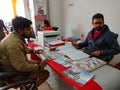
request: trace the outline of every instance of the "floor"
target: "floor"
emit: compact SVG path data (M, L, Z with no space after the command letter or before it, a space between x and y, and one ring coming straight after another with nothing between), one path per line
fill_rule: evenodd
M39 86L38 90L54 90L46 83L48 82L44 82L41 86Z
M44 82L41 86L39 86L38 90L54 90L46 83L48 82ZM19 88L17 89L8 89L11 90L21 90Z

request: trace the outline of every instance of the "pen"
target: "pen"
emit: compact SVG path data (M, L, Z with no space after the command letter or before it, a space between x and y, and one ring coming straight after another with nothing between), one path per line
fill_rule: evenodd
M66 58L71 59L69 56L65 55L64 55Z
M92 59L93 64L96 66L98 64Z

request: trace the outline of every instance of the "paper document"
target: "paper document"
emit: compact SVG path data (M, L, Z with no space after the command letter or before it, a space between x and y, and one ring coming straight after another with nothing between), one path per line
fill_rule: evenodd
M69 44L68 45L62 46L56 49L60 50L58 52L63 54L64 55L65 55L72 59L73 60L82 60L80 59L88 58L90 56L82 51L78 50L75 48L73 48L75 47Z

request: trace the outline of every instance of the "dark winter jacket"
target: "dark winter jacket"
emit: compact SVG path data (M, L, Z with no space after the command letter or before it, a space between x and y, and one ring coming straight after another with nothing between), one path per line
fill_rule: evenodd
M99 36L95 39L94 40L92 39L93 37L94 30L93 29L89 32L85 41L86 42L84 42L80 44L80 48L86 47L84 50L84 52L90 55L92 51L93 52L95 51L102 50L103 51L102 55L96 58L98 58L104 60L106 60L106 58L109 59L107 57L113 56L112 57L116 54L120 53L120 47L117 40L118 34L116 34L110 31L107 25L105 25L105 28L101 35ZM111 57L110 59L112 59ZM108 59L107 61L109 61Z

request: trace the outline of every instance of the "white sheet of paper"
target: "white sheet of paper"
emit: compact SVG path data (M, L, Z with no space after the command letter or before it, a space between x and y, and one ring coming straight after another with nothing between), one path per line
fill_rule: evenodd
M89 57L89 55L80 50L75 49L72 45L68 44L69 45L62 46L58 48L59 51L58 52L63 54L67 56L73 60L79 60Z

